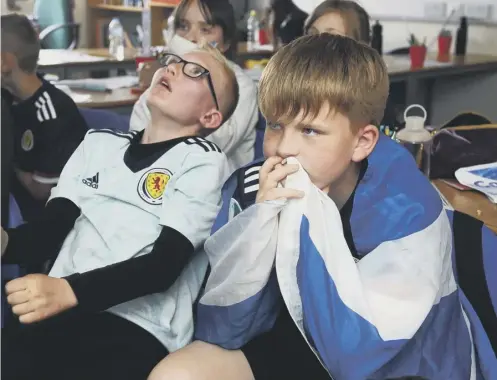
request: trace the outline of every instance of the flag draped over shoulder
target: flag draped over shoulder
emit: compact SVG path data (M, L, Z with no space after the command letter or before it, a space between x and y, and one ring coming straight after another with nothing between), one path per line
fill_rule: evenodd
M450 223L439 196L418 171L400 181L391 168L383 166L384 155L399 165L395 170L414 165L410 156L392 142L382 139L370 157L367 171L356 190L350 223L355 247L361 260L355 261L345 240L339 211L331 199L312 184L303 169L288 177L284 186L304 191L306 195L302 200L267 202L249 207L220 229L208 240L205 247L213 269L198 308L197 338L231 349L239 348L255 336L271 328L279 311L279 299L283 298L293 319L332 378L350 380L381 379L405 376L421 376L430 379L464 380L482 378L482 371L476 361L469 321L461 305L452 264L452 236ZM494 369L494 362L486 366Z

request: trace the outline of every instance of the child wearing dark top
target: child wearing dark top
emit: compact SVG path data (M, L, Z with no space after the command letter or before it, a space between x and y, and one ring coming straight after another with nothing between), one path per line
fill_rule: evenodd
M14 162L15 166L11 190L21 210L24 220L30 220L40 213L49 196L51 188L56 185L62 169L87 132L87 125L73 100L66 94L45 80L36 73L37 63L39 57L40 45L37 34L27 17L16 14L1 16L2 92L2 99L10 110L12 116L14 140Z

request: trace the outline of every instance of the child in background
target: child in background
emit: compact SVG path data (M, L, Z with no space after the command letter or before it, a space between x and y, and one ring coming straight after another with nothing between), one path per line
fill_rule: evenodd
M265 162L254 163L236 172L225 186L223 210L216 220L228 229L234 209L247 210L281 198L292 199L304 196L300 191L277 186L299 168L285 163L288 158L296 158L316 187L329 196L339 210L345 240L351 255L346 259L357 280L337 276L327 265L326 258L304 249L298 257L298 264L281 255L277 258L278 278L273 275L258 288L237 303L223 303L225 293L211 294L210 284L228 283L230 295L237 293L237 281L244 282L230 273L229 268L214 267L198 309L196 336L199 340L168 357L154 369L148 380L206 380L325 379L356 380L419 376L435 379L469 379L474 363L471 338L460 305L451 264L451 237L450 225L437 192L417 168L410 154L402 147L379 133L378 126L382 118L388 94L388 74L382 58L372 49L349 38L324 33L300 38L279 50L264 70L259 89L261 110L268 122L264 143ZM372 290L379 298L363 300L370 312L362 314L352 306L349 291L367 297L363 282L368 271L378 274ZM279 282L281 273L296 273L296 285L287 281L284 289ZM280 291L286 295L281 311L276 314ZM257 310L263 311L248 315L243 310Z
M88 129L86 123L73 100L66 94L39 76L36 71L40 48L38 36L27 16L11 14L1 17L2 99L10 109L12 116L14 140L14 158L15 172L11 186L11 190L21 210L24 220L32 220L40 214L50 194L50 190L56 185L62 169L83 138Z
M304 30L305 34L313 34L324 33L337 34L349 37L369 45L370 43L370 29L369 16L365 10L355 1L341 0L326 0L316 7L305 23Z

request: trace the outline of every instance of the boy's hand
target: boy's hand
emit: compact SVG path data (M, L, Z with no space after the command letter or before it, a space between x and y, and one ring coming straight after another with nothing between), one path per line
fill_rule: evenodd
M3 256L8 244L9 237L5 230L1 226L1 256Z
M280 187L277 187L279 183L285 180L287 176L298 171L299 169L298 165L286 164L286 160L275 156L267 159L261 168L259 174L259 189L256 198L256 203L284 198L289 199L301 198L305 195L302 191Z
M20 322L27 324L43 320L62 312L77 305L78 301L70 285L65 279L55 278L42 274L28 274L30 275L15 279L7 283L5 288L8 302L12 307L13 313L19 316Z

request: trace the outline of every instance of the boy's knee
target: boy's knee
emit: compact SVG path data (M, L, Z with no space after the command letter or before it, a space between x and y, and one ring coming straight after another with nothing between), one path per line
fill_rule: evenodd
M245 357L241 351L231 351L223 349L214 345L199 341L195 341L183 348L169 355L158 364L149 375L148 380L217 380L221 379L232 380L253 380L253 376L249 365Z
M178 362L173 360L167 361L169 360L164 359L153 369L149 376L147 380L195 380L195 377L189 367L180 361Z

